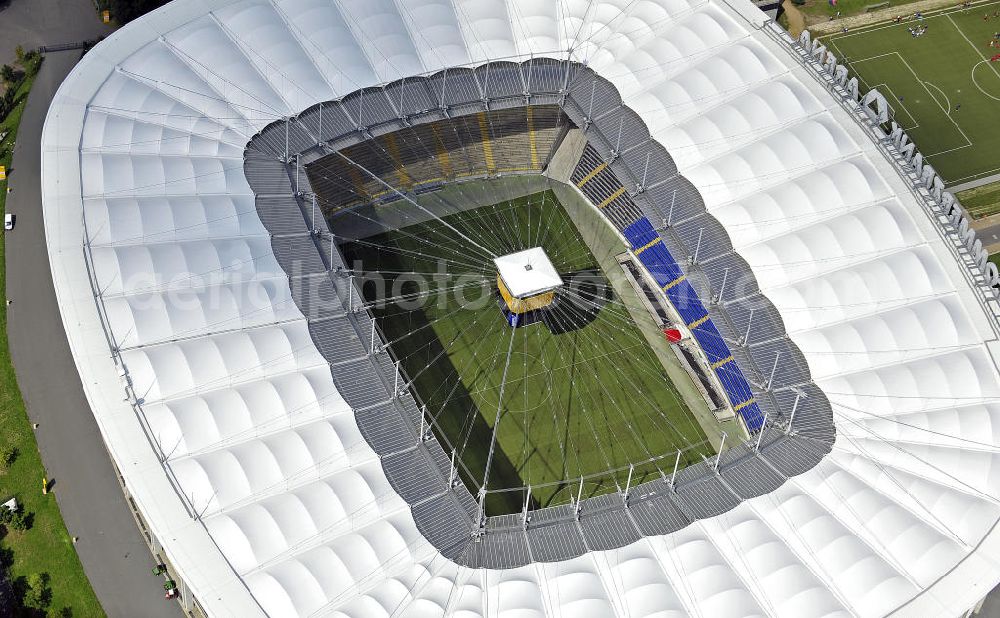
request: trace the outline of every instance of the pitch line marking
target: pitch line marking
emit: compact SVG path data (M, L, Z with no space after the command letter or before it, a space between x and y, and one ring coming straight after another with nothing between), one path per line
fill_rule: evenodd
M946 15L948 19L954 27L959 33L973 49L978 57L984 61L988 62L988 58L985 57L979 49L958 26L951 17L950 15ZM990 63L990 65L997 77L1000 78L1000 71ZM972 68L974 69L979 63ZM973 80L975 84L974 77Z
M984 90L978 83L975 76L975 69L984 64L990 64L990 62L986 60L982 60L974 66L971 72L971 78L973 83L980 92L984 95L988 97L997 101L1000 101L1000 97L995 96ZM995 67L993 67L995 72Z
M1000 172L1000 168L995 168L981 172L980 172L963 177L952 180L945 184L959 184L965 182L974 180Z
M933 157L948 153L967 148L973 145L970 144L960 146L953 148L940 151L924 155L926 161Z
M868 61L894 55L898 56L904 63L914 76L917 81L923 85L925 89L931 97L941 107L935 96L927 89L927 83L941 91L941 89L929 82L922 82L900 53L895 52L888 52L857 60L851 61L847 64L856 65ZM970 147L974 145L958 124L952 117L949 110L946 114L965 139L968 144L944 150L929 154L925 154L926 159ZM909 131L918 128L919 124L909 109L905 106L884 82L873 87L877 88L883 86L889 91L914 123L912 127L903 129ZM843 59L844 55L837 44L837 40L856 34L862 34L880 29L888 26L883 26L866 30L862 32L856 32L851 35L836 36L831 38L829 41L830 46L836 49L838 57ZM948 182L948 184L957 184L989 175L1000 170L1000 167L993 170L989 170L953 180ZM979 55L979 51L964 34L951 17L949 13L941 12L931 17L947 17L952 24L972 47L973 47ZM973 66L970 76L975 86L985 95L995 99L1000 100L983 90L975 80L974 71L981 64L987 63L989 61L983 60ZM855 71L855 76L866 86L868 86L867 82ZM948 102L948 109L951 110L950 99L945 95ZM989 6L989 4L978 5L981 6ZM993 68L996 73L996 67L991 67ZM897 24L888 24L889 26Z
M938 105L944 111L946 115L951 116L951 112L952 106L949 98L945 92L938 87L932 83L928 81L924 81L925 87L931 86L940 93L945 99L946 103L946 107L941 105L936 96L931 95L934 100Z
M908 126L901 127L906 131L911 131L918 128L920 126L915 117L906 106L899 98L887 83L883 82L872 87L875 88L885 88L885 92L889 93L893 98L893 103L898 105L909 118L911 122Z
M898 52L893 51L875 55L858 60L851 61L851 64L858 64L869 61L885 57L892 56Z
M842 39L869 33L883 29L902 25L902 23L898 24L889 19L867 27L860 27L857 29L852 29L851 32L846 34L842 33L831 36L829 40ZM929 12L924 14L924 21L940 17L950 17L951 14L970 9L961 9L954 7L947 7ZM997 4L1000 4L1000 2L990 2L986 3L974 5L969 8L977 10ZM905 23L913 23L911 22L902 22Z
M913 75L917 82L921 84L930 97L933 99L933 95L927 87L926 83L922 81L909 63L902 55L897 52L894 52ZM947 117L966 141L968 146L974 145L972 141L965 133L957 122L948 113Z
M886 83L882 83L871 86L864 79L853 67L861 63L886 57L895 55L898 52L888 52L856 60L846 60L846 57L837 45L835 40L830 39L830 45L837 51L836 56L847 64L849 68L854 75L867 90L884 86L887 92L892 95L894 99L894 103L898 103L910 118L912 125L904 128L908 132L920 126L915 117Z
M944 184L954 185L961 184L961 183L979 179L1000 172L1000 167L995 167L995 168L981 172L976 172L975 174L971 174L957 178Z

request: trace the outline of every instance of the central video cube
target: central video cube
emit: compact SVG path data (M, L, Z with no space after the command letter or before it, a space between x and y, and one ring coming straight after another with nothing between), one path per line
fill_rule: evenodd
M541 311L553 302L555 295L555 290L563 285L563 281L553 266L544 250L540 246L493 259L497 269L497 284L502 302L501 308L509 325L515 328L533 323L539 319Z

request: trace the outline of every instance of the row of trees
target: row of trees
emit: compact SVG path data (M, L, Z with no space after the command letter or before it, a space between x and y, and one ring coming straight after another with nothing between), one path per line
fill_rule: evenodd
M25 577L19 577L11 581L7 572L13 561L13 553L10 549L0 548L0 616L28 616L45 615L52 601L52 591L50 585L50 576L46 573L33 573ZM34 516L22 507L12 510L0 504L0 540L11 531L24 532L32 527ZM16 447L6 447L0 453L0 472L7 474L18 458L19 452Z
M121 26L157 8L166 4L170 0L104 0L102 8L109 10L112 18Z
M15 50L17 59L14 66L5 64L0 67L0 83L3 87L3 93L0 97L0 120L4 120L16 104L16 94L23 80L36 74L41 62L41 55L35 50L26 52L20 44Z
M36 617L45 616L61 617L73 615L70 607L62 608L57 611L50 608L53 594L48 573L31 573L26 576L11 577L10 568L14 562L14 553L10 548L0 547L0 616ZM17 94L25 80L37 74L42 61L41 55L35 50L27 51L20 45L15 49L16 59L14 65L0 65L0 121L4 120L20 101ZM20 505L15 510L0 505L0 540L10 534L24 534L32 528L35 515ZM6 446L0 450L0 474L12 473L20 454L16 446ZM0 140L0 160L4 160L10 140ZM0 502L6 501L9 496L0 496Z

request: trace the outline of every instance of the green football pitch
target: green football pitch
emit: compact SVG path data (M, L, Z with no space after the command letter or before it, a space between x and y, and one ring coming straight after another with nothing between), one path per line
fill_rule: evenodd
M894 118L905 130L948 186L986 178L1000 173L1000 62L990 62L990 58L1000 53L1000 45L991 48L988 43L1000 30L1000 1L973 5L969 9L952 8L926 13L923 22L909 18L902 23L883 23L835 35L823 41L858 76L864 91L875 86L885 95L894 111ZM928 28L922 36L914 37L907 29L923 24Z
M446 452L454 448L462 477L475 494L488 474L487 510L492 514L520 512L529 485L533 507L566 503L577 494L581 476L584 480L584 497L610 492L626 485L629 465L634 464L633 484L672 472L677 450L682 449L681 466L698 461L715 452L665 373L663 366L631 316L629 307L612 288L567 213L550 192L463 212L343 245L344 254L354 273L380 274L386 283L384 293L371 280L363 286L366 302L373 304L378 324L422 403ZM492 257L537 246L542 247L565 282L540 322L514 329L507 325L498 303ZM607 225L594 213L594 225ZM377 302L382 293L389 301Z

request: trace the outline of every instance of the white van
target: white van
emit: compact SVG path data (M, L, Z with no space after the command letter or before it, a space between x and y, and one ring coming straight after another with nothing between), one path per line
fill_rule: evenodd
M6 213L4 220L4 229L8 231L13 229L15 220L15 216L10 213Z

